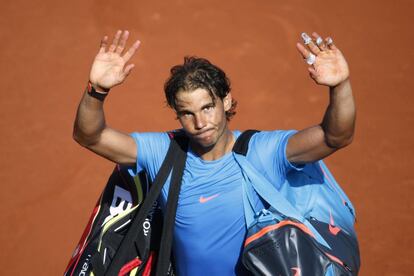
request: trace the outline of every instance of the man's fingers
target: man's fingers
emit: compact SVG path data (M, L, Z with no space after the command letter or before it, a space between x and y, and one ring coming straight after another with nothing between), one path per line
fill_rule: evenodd
M104 53L106 50L108 40L108 36L104 36L101 41L100 46L99 54L100 53Z
M110 52L114 52L118 45L119 40L122 32L121 30L118 30L115 35L111 45L110 46L108 51Z
M338 48L334 45L333 40L331 37L327 37L325 40L325 42L329 49L334 50L335 50Z
M128 30L124 31L122 35L118 45L116 49L116 53L121 54L125 47L126 43L127 40L129 36L129 32L127 31Z
M313 53L305 48L302 44L298 43L297 42L296 46L298 50L301 54L307 64L311 66L316 62L316 58L318 58Z
M297 42L296 46L298 50L301 54L304 59L308 58L310 54L310 51L305 48L302 44L298 43Z
M312 79L316 82L317 82L318 76L317 71L311 66L309 67L308 68L309 74Z
M317 76L317 72L315 68L311 67L308 67L308 70L312 76L312 77L316 77Z
M306 33L302 33L301 36L305 45L311 50L313 54L317 55L321 51L317 45L316 47L316 45L310 36Z
M123 72L123 78L126 78L130 73L135 66L134 64L130 64L126 66Z
M124 55L123 58L125 62L128 62L129 60L134 54L139 47L141 42L138 39L128 50Z
M315 43L320 50L322 51L326 49L326 46L323 39L320 35L315 32L313 32L312 35L314 39Z

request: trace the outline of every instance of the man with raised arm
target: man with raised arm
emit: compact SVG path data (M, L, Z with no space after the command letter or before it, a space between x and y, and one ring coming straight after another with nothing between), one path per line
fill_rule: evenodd
M168 104L174 109L184 132L190 141L177 210L173 248L178 275L243 275L240 257L246 232L243 207L242 186L242 174L230 151L241 131L230 131L228 122L235 113L235 102L230 91L230 82L222 70L205 59L188 56L181 65L174 66L171 70L171 75L165 84L165 93ZM277 188L284 180L289 170L300 170L302 164L317 161L351 143L354 134L355 112L347 62L340 51L329 38L323 40L318 34L312 33L313 39L303 33L304 45L297 43L297 49L309 65L308 71L317 84L329 87L329 104L321 123L299 131L262 131L252 137L246 159ZM103 108L104 100L110 89L124 81L135 65L128 63L140 45L138 40L126 50L126 43L129 35L127 31L118 31L109 46L107 37L103 37L100 49L92 65L88 86L79 105L74 127L74 138L79 144L116 163L134 165L137 171L144 170L153 181L166 154L170 141L167 132L125 134L106 125ZM169 187L168 179L160 199L165 203Z

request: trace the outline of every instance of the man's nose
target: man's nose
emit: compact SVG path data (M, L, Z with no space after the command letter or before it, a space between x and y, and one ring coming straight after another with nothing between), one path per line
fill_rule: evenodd
M205 127L206 125L206 121L204 117L204 116L198 114L194 116L195 123L194 121L195 127L197 129L201 129Z

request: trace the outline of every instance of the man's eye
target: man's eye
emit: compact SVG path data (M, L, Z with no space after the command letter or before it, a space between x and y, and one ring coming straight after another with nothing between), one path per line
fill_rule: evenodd
M181 113L180 115L181 117L185 117L186 118L191 117L192 114L190 113Z
M204 111L208 112L209 111L213 110L214 106L208 106L204 108Z

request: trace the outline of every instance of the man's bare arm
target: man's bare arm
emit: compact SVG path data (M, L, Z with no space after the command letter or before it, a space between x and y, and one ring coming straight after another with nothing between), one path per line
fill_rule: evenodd
M76 141L83 146L104 157L114 162L124 164L132 164L136 162L136 145L132 137L119 131L110 128L106 125L103 106L103 101L96 98L85 92L79 105L74 125L73 136ZM90 83L98 93L108 93L111 88L122 83L131 71L134 66L133 64L126 65L140 45L138 40L124 53L123 52L129 35L128 31L122 32L118 30L110 46L107 45L108 37L105 36L102 40L100 49L93 63L90 75Z
M321 124L302 130L297 133L290 138L287 147L287 157L289 161L300 164L317 161L331 154L337 150L350 144L352 141L354 133L356 111L349 76L349 69L346 61L342 54L336 46L327 39L318 46L315 41L320 36L314 33L315 40L308 43L306 48L302 45L298 43L297 47L304 58L308 58L311 52L316 56L315 63L308 68L311 76L317 84L328 86L330 101Z

